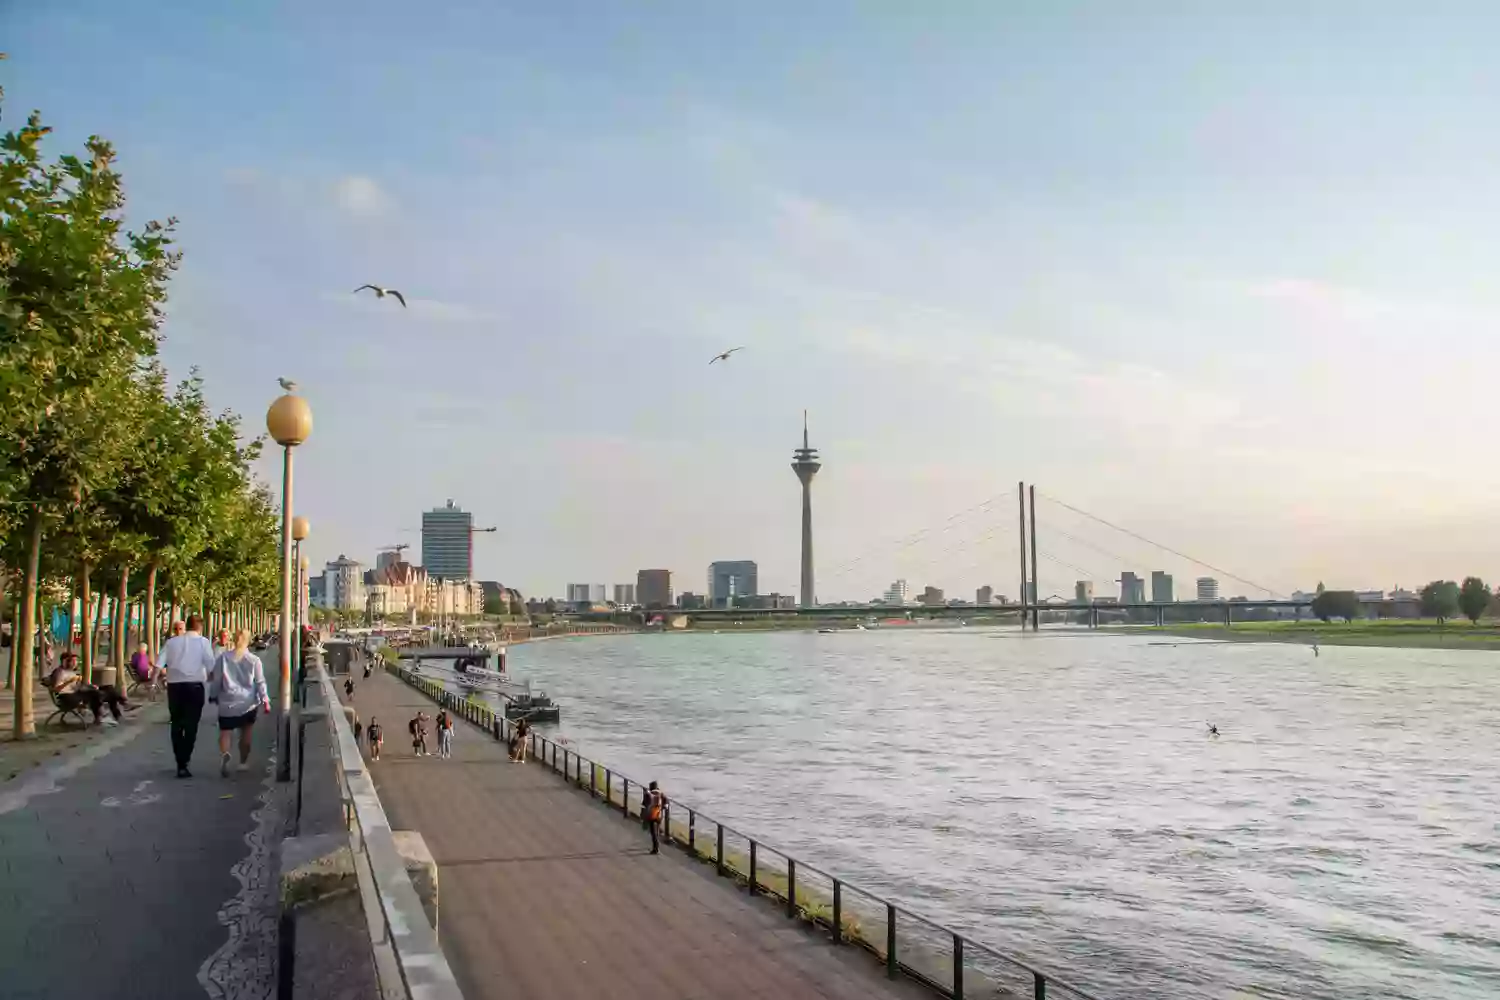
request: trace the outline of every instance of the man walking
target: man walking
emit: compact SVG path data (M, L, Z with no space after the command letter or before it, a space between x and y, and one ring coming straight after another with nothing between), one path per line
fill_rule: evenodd
M159 665L166 673L171 740L179 778L191 778L189 767L205 702L205 685L214 664L214 653L211 642L201 634L202 617L194 613L187 620L185 633L172 636L163 646L159 658Z

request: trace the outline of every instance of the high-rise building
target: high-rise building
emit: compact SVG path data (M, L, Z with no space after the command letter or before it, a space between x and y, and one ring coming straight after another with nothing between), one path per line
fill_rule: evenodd
M375 567L376 572L382 571L401 562L401 553L392 549L378 552Z
M978 605L988 605L993 603L994 593L992 586L985 585L978 588L976 592L975 603Z
M1219 599L1218 581L1211 577L1201 577L1196 580L1196 593L1198 601L1215 601Z
M712 607L725 606L731 603L731 598L741 598L758 594L757 564L750 560L717 561L709 565L707 579L707 597Z
M326 564L324 573L325 587L325 607L343 611L363 611L365 603L365 588L362 564L341 554L338 559Z
M801 551L801 587L799 596L801 607L812 607L816 605L813 559L813 539L811 501L811 484L821 465L817 451L809 447L806 412L804 411L804 438L802 447L794 451L792 467L802 486Z
M1092 581L1084 580L1075 581L1075 601L1078 603L1093 603L1094 599L1094 585Z
M1152 601L1158 603L1172 603L1174 599L1174 583L1172 575L1163 571L1153 571L1151 575L1151 589Z
M576 583L567 585L566 594L567 603L582 605L586 604L590 605L603 603L605 599L605 586L601 584Z
M429 576L445 579L466 580L472 578L472 557L473 515L457 507L450 498L444 507L424 512L422 516L422 564Z
M919 603L930 607L937 606L942 606L945 602L944 590L929 585L925 587L922 594L918 599Z
M894 581L884 594L883 599L886 604L897 605L906 605L909 601L909 586L905 578Z
M1120 604L1140 604L1145 603L1145 581L1134 573L1130 571L1123 571L1120 580Z
M645 569L638 571L636 586L637 602L647 607L667 607L673 604L673 594L670 569Z
M636 584L615 584L613 587L613 599L615 604L619 606L628 605L632 605L636 603Z

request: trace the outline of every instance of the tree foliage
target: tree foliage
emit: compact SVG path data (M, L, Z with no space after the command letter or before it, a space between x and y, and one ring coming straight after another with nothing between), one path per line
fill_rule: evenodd
M1459 610L1476 625L1488 606L1492 597L1490 589L1480 577L1471 576L1465 578L1459 590L1457 601Z
M249 473L261 443L242 441L238 417L210 410L197 372L173 389L156 358L168 282L181 257L173 247L174 220L147 223L137 232L125 228L124 189L109 143L92 136L81 154L45 159L42 146L50 130L34 112L23 127L0 137L0 558L6 580L21 579L14 683L28 690L34 678L32 639L40 616L37 593L67 594L67 582L100 569L99 587L123 588L132 602L151 593L147 618L154 620L157 576L181 596L204 598L217 608L271 607L278 589L277 532L270 496ZM17 698L14 731L19 738L32 734L31 698Z
M1420 590L1420 607L1422 616L1436 618L1440 624L1457 615L1460 609L1459 596L1460 592L1458 584L1452 581L1431 581Z
M1321 584L1310 605L1312 613L1326 623L1336 618L1351 622L1357 615L1359 606L1357 596L1354 591L1337 591L1324 589Z

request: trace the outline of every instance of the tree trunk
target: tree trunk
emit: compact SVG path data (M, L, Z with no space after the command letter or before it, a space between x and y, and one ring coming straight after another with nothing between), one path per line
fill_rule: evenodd
M40 554L43 538L43 514L37 509L31 517L20 607L21 630L13 636L12 649L13 656L18 652L14 706L13 739L32 739L35 735L35 722L33 714L34 648L37 588Z
M147 645L149 651L154 655L158 644L158 636L156 630L156 580L159 567L157 560L153 559L149 565L146 585L142 626L144 630L143 640Z
M128 641L130 622L130 605L128 597L129 565L124 565L121 569L118 587L117 608L119 621L115 630L114 645L111 656L112 664L116 669L117 684L123 676L126 660L125 650Z
M106 593L101 589L98 598L93 630L88 639L93 658L97 660L99 651L97 643L99 629L105 618L108 600Z
M79 584L81 595L81 671L85 683L92 683L94 653L93 640L96 621L93 615L91 583L92 564L87 561L82 561L79 570Z

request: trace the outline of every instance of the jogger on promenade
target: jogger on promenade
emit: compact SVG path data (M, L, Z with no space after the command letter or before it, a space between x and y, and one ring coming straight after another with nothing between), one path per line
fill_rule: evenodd
M211 699L217 702L220 733L221 775L227 777L231 767L230 743L232 732L239 731L239 766L243 770L249 759L252 747L253 726L260 711L269 712L269 698L262 665L258 657L249 651L250 633L248 629L240 629L235 636L233 648L221 652L216 659L210 689Z
M169 639L162 648L158 663L166 671L171 740L179 778L191 778L189 767L205 702L205 687L209 673L214 668L214 654L211 643L201 634L202 624L201 615L189 615L184 632Z

